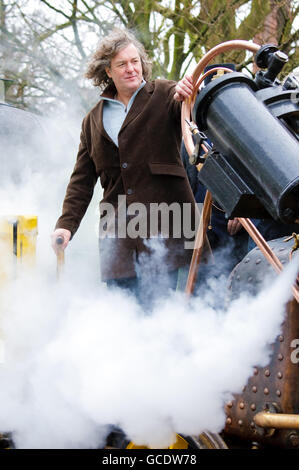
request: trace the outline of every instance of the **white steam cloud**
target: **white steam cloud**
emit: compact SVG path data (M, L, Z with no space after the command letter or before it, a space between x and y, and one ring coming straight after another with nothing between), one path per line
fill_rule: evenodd
M39 217L39 229L36 267L30 272L22 270L17 277L1 284L0 322L1 334L4 340L4 360L0 367L0 432L12 432L15 445L19 448L97 448L103 446L110 425L117 425L136 443L160 448L170 445L176 432L189 435L198 434L204 430L220 433L225 421L224 404L235 393L240 392L256 365L267 365L271 352L270 345L278 334L284 317L285 305L291 295L291 287L297 267L293 262L274 283L255 298L243 296L221 310L212 307L211 297L216 296L218 287L214 291L212 282L205 298L194 297L188 300L182 293L170 293L155 303L149 315L133 297L118 289L110 290L99 281L96 234L94 228L97 224L93 203L78 233L67 250L65 275L57 282L55 270L55 257L51 250L49 237L59 213L67 179L72 168L77 145L76 140L69 139L67 147L61 135L69 129L67 125L62 133L51 130L47 153L42 156L23 152L22 157L29 165L24 176L16 182L9 176L2 182L1 197L1 211L5 216L32 212ZM44 159L37 170L33 170L35 158ZM96 189L95 204L100 197Z

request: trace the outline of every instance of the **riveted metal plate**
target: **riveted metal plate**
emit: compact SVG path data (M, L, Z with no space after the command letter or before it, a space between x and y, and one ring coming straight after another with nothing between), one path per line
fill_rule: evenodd
M227 420L223 436L236 437L244 441L257 442L261 445L265 446L292 447L295 440L289 438L297 432L293 430L266 430L258 427L254 422L254 416L257 412L265 410L284 413L299 414L299 362L293 361L291 344L294 339L299 338L299 304L294 299L286 305L285 317L281 331L272 345L272 354L269 364L262 368L256 367L241 394L235 395L234 400L226 405ZM233 299L239 296L244 290L255 296L266 285L271 283L277 274L258 248L255 248L236 266L230 277L230 298ZM286 242L284 237L267 243L284 266L289 262L289 258L293 243L292 239Z

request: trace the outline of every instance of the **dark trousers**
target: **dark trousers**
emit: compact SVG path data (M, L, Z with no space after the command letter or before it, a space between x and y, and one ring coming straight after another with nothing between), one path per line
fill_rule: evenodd
M134 296L145 312L152 310L155 305L175 291L184 292L186 287L190 266L188 265L178 269L159 276L156 272L152 277L141 278L137 276L132 278L114 279L107 281L107 286L112 289L122 289L130 294ZM204 296L209 288L209 280L212 278L219 279L220 285L220 289L217 290L217 296L214 291L213 302L210 298L210 305L214 304L215 308L220 306L224 303L225 290L223 284L223 271L219 270L219 266L212 263L201 263L199 268L193 293L196 296Z
M180 282L179 269L160 275L156 273L151 276L141 277L137 276L131 278L113 279L106 281L108 287L112 289L115 288L122 289L133 295L141 306L146 310L151 309L155 304L155 303L164 298L172 292L176 290L184 290L184 285Z

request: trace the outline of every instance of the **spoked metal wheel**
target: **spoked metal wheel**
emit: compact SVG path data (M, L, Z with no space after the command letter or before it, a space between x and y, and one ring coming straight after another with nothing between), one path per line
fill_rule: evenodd
M188 436L181 434L176 434L176 442L167 448L169 449L228 449L226 444L219 434L206 431L197 436ZM147 449L147 446L137 446L134 442L127 440L123 435L115 433L108 445L110 449Z
M219 434L206 431L202 433L198 436L193 436L191 439L196 443L196 447L190 447L190 449L194 448L205 449L228 449L228 447L225 442Z

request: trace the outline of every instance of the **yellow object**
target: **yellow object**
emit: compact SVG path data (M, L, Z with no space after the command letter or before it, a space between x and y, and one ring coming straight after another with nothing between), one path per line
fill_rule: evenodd
M0 255L1 259L0 268L0 284L3 279L14 277L16 274L17 265L22 264L26 266L32 266L35 261L37 232L37 216L27 216L19 215L17 216L0 216Z
M168 449L188 449L188 443L183 437L178 434L176 434L176 440L173 444L168 447ZM134 444L134 442L130 441L126 448L129 449L147 449L147 447L145 446L139 446Z
M0 216L0 287L3 293L8 281L16 277L21 266L26 268L34 266L36 252L37 226L37 216L23 216ZM5 345L0 321L0 365L5 362ZM0 319L1 321L1 313L2 305L0 305Z
M177 438L174 444L170 445L169 448L170 449L188 449L188 443L181 435L177 434L176 437Z

